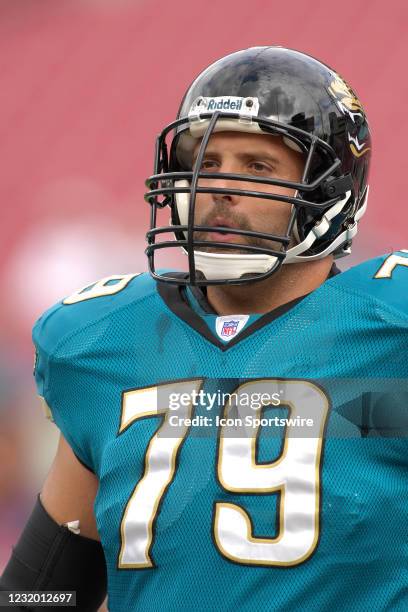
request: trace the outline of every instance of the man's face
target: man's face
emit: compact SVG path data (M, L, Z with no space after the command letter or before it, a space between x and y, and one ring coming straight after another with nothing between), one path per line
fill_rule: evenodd
M211 136L202 164L202 172L244 174L260 177L283 179L300 182L304 166L304 156L284 144L280 136L226 132L220 132ZM278 235L285 236L291 212L291 204L273 200L226 194L199 194L196 198L195 224L200 225L229 227ZM282 187L221 179L200 179L199 186L203 186L260 191L294 196L294 190ZM213 232L195 232L195 239L222 242L238 243L269 248L275 248L279 246L276 242L233 234L224 234ZM206 247L199 250L231 253L244 252L237 249L227 249ZM195 163L199 148L199 142L193 154L193 163Z

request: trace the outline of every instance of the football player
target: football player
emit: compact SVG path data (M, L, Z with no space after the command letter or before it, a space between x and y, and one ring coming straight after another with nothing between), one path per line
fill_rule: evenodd
M164 128L156 143L154 174L147 180L151 220L146 251L150 272L105 278L64 299L41 317L34 329L37 386L47 411L61 430L61 440L51 471L1 580L2 589L75 590L80 610L96 610L107 592L111 612L149 610L408 610L407 425L408 251L389 253L340 273L333 261L349 253L367 202L371 140L366 115L355 93L334 70L306 54L279 47L256 47L230 54L203 70L186 92L176 121ZM184 269L158 269L157 257L170 258L176 247L184 252Z

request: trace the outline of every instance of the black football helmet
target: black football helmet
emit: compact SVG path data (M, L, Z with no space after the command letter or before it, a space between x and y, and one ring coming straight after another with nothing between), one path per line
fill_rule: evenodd
M261 280L273 274L282 264L320 259L331 253L338 257L348 254L360 220L366 209L368 186L367 181L371 147L369 128L363 108L353 91L335 71L309 55L293 50L274 46L250 48L227 55L206 68L195 80L186 92L176 120L163 129L157 140L153 175L145 182L149 190L144 197L151 207L151 227L147 233L149 270L154 278L171 283L199 285L248 283ZM304 154L305 164L302 179L298 182L249 175L201 172L201 165L211 134L220 131L236 131L259 134L279 135L287 146ZM287 202L291 212L286 234L279 236L237 229L195 225L196 193L239 195ZM156 271L155 256L158 249L168 249L180 246L188 257L189 274L168 273L164 276ZM271 247L197 239L196 232L214 232L227 233L270 240ZM253 183L253 190L216 187L217 179ZM168 206L172 213L169 226L157 227L158 209ZM262 192L262 185L283 186L294 190L293 196ZM192 152L200 141L196 163L192 167ZM213 179L212 186L200 186L200 178ZM225 250L239 248L240 253L229 253Z

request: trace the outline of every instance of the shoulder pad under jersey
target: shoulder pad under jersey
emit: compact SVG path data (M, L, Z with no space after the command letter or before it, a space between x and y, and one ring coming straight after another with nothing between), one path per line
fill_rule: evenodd
M400 250L367 261L351 268L327 281L336 287L360 293L370 297L386 306L397 310L408 317L408 250Z
M61 340L71 333L76 331L102 318L113 316L116 312L130 303L135 303L155 291L156 284L148 273L137 274L117 275L104 278L83 288L59 302L43 314L36 323L33 330L33 339L37 349L50 355Z
M34 372L38 393L42 401L46 416L55 421L79 458L88 465L92 463L77 438L72 433L71 428L66 425L64 415L60 407L62 390L61 381L61 365L72 361L71 367L78 363L77 356L83 348L95 341L95 327L101 329L109 325L124 308L131 304L135 304L155 292L157 285L148 273L111 276L89 285L61 301L44 313L38 320L33 329L33 340L36 351L35 367ZM71 381L67 375L67 389ZM64 349L60 350L61 345Z

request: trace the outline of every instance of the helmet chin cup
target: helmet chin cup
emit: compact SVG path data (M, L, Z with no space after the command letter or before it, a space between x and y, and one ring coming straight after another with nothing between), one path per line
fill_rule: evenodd
M265 274L271 271L279 262L278 258L273 256L252 254L228 254L210 253L194 250L194 256L196 269L202 273L206 280L216 280L228 278L233 279L239 279L248 274ZM186 254L188 253L183 249Z

